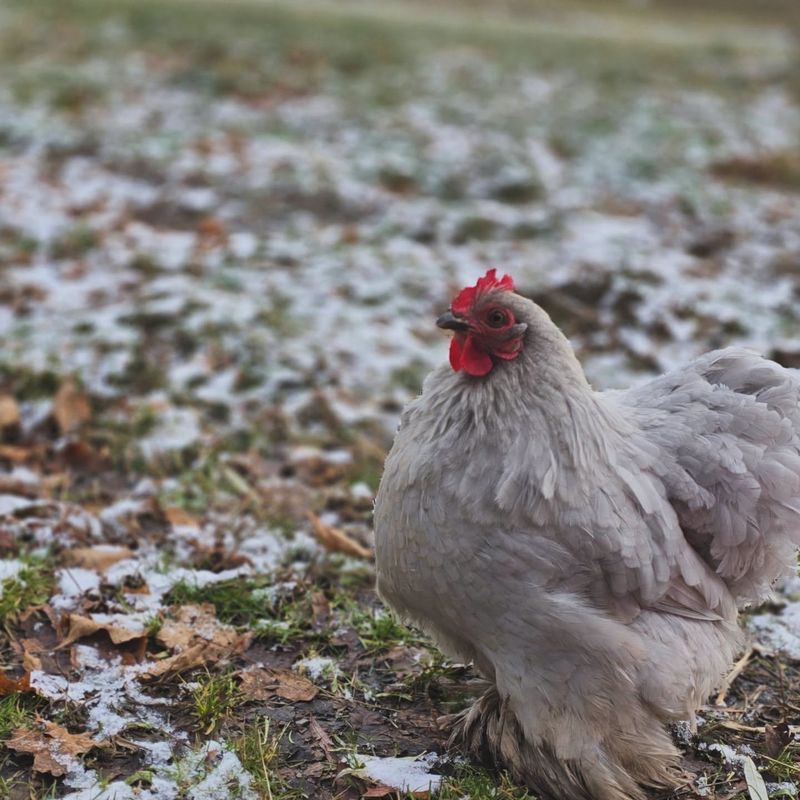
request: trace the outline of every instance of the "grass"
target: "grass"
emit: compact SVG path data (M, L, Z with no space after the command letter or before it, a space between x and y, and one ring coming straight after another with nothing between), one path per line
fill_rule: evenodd
M502 774L497 777L482 769L467 765L463 765L457 768L456 775L445 780L437 796L438 800L463 800L467 798L471 800L536 800L535 796L512 782L508 775Z
M263 593L258 593L266 584L264 580L251 581L230 580L198 586L182 580L173 586L166 598L166 602L172 605L181 605L193 603L210 603L214 605L218 619L225 624L245 625L262 615L267 604Z
M347 604L350 622L357 630L361 644L368 652L377 652L389 649L397 645L413 642L420 643L420 637L398 622L393 615L383 608L365 608L360 604L352 602Z
M34 720L33 707L36 702L31 702L30 698L20 693L16 693L0 698L0 741L7 739L15 729L29 725Z
M289 788L277 773L280 760L280 744L283 733L276 734L272 732L270 718L264 717L246 723L240 735L231 741L232 748L239 758L243 766L252 777L253 787L264 800L292 800L305 796L302 792Z
M222 721L232 713L245 699L240 692L238 684L231 673L213 674L207 671L198 678L196 684L191 688L192 712L204 736L210 735L218 728Z
M6 630L16 622L20 614L30 607L46 603L50 598L54 584L53 564L48 558L27 556L22 559L25 563L16 576L6 578L2 584L2 595L0 595L0 623Z
M44 46L57 48L62 60L68 64L88 51L107 57L115 54L116 43L105 36L99 20L113 16L132 32L135 45L170 58L173 80L176 85L213 95L267 96L273 91L305 93L327 83L360 102L395 102L413 96L416 86L399 84L396 71L412 63L420 54L451 46L471 46L481 49L503 69L525 65L547 71L567 58L573 71L609 87L649 84L672 86L679 82L712 84L720 89L720 66L724 67L736 92L758 80L749 75L736 42L714 50L711 46L719 37L719 20L705 32L706 40L694 41L693 31L682 30L682 38L660 42L659 25L633 14L621 48L617 40L602 41L603 18L589 35L579 35L575 25L528 24L495 12L488 19L436 12L412 4L368 4L312 2L299 7L278 2L183 0L161 3L156 0L117 0L112 7L100 0L75 0L67 6L55 6L47 0L12 3L18 22L0 40L0 52L18 64ZM186 7L199 9L190 28L185 25ZM25 24L26 15L39 12L41 19L36 27ZM50 85L43 78L41 92ZM641 70L643 58L650 69Z
M231 580L200 586L195 586L183 581L176 584L166 597L166 602L176 605L192 603L211 603L215 608L217 617L221 622L254 631L258 637L281 644L304 637L308 630L311 617L309 596L303 595L271 598L266 591L275 581L261 578L250 580Z

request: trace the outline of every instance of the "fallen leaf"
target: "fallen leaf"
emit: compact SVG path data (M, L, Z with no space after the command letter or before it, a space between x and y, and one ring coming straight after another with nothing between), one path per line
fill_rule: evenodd
M38 460L45 454L45 448L41 445L28 446L6 445L0 445L0 458L16 463L22 463L31 460Z
M197 226L197 231L201 238L214 239L224 240L227 236L227 232L224 224L219 218L208 216L200 220Z
M63 434L71 432L86 422L91 418L91 407L88 397L77 385L73 380L66 380L60 387L54 399L53 413L61 433Z
M38 654L41 648L40 644L34 640L25 639L22 643L23 652L22 659L23 668L28 672L42 669L42 661ZM28 642L33 642L33 646L29 645Z
M88 734L72 734L63 727L48 721L43 721L44 731L31 728L17 728L5 744L8 748L34 756L33 771L47 773L57 777L65 775L71 759L94 748L107 746L104 741L96 741Z
M20 421L20 415L19 408L15 400L12 396L5 394L0 394L0 434L9 429L18 428Z
M313 500L312 493L310 489L297 481L272 477L259 483L257 489L261 502L275 518L285 519L300 522L305 515Z
M765 783L754 762L751 757L745 757L743 763L744 771L744 775L751 800L768 800L769 796Z
M205 665L209 659L210 654L205 644L197 644L179 653L161 660L157 662L141 676L143 680L155 680L170 675L175 675Z
M321 726L315 717L311 716L309 724L309 728L310 732L316 740L329 762L335 764L338 760L333 750L333 742L329 735Z
M0 696L8 695L30 690L30 677L28 672L24 673L20 678L15 680L7 677L4 673L0 672Z
M222 649L228 649L235 646L240 637L234 628L219 623L212 603L182 605L173 612L173 618L165 620L156 637L159 642L171 649L181 650L200 642L204 642Z
M239 673L242 693L253 700L265 701L277 696L294 702L308 702L314 699L319 692L319 688L307 679L289 670L255 668Z
M65 557L68 564L94 570L103 574L111 566L122 560L133 557L134 553L129 548L116 546L98 545L99 546L74 548L65 552Z
M71 441L66 443L60 451L60 456L64 463L74 469L90 472L97 472L109 466L110 462L107 450L98 451L85 441Z
M113 644L122 644L140 638L146 637L146 632L141 628L129 628L116 622L95 619L74 614L67 614L65 621L61 623L66 626L66 634L56 649L61 649L71 644L79 639L88 637L101 631L106 632Z
M389 796L396 797L398 793L396 789L388 786L374 786L367 789L361 793L361 798L385 798Z
M173 506L165 508L164 512L167 519L173 527L180 526L199 527L200 521L196 516L185 510L179 507Z
M45 720L43 723L48 736L57 741L62 751L74 756L79 755L90 750L95 747L101 747L107 744L103 741L95 741L89 733L76 734L72 734L65 728L55 723Z
M155 680L169 675L176 674L209 664L213 664L245 651L249 646L252 639L252 633L239 634L234 628L218 623L213 604L189 604L178 608L174 613L174 618L165 621L156 636L157 640L165 646L179 652L157 662L142 675L142 680Z
M311 522L313 532L322 545L330 551L342 553L359 558L370 560L374 558L373 552L351 538L342 530L326 524L313 512L308 512L307 515Z
M66 775L68 759L62 756L60 760L56 759L51 751L51 741L42 731L24 728L17 728L5 743L6 747L17 752L30 754L34 756L33 771L43 773L47 773L56 777Z
M312 605L312 617L315 625L323 625L328 619L330 612L330 604L323 592L317 591L312 593L311 599Z
M777 725L765 725L765 737L767 752L771 758L777 759L783 751L793 740L793 735L789 726L785 721Z

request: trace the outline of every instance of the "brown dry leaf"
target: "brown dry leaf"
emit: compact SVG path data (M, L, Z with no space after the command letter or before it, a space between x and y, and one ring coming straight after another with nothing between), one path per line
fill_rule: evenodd
M60 643L57 649L62 649L75 641L92 635L100 631L106 632L114 644L120 644L141 638L146 637L146 632L141 629L132 629L113 622L101 621L75 614L68 614L65 621L67 630L66 634Z
M276 518L286 519L299 522L305 515L308 508L312 506L313 498L311 490L297 481L272 477L258 483L257 490L262 503Z
M372 560L374 556L373 552L351 538L341 530L323 523L319 517L312 512L306 513L311 522L313 533L326 549L363 559Z
M8 678L5 674L0 672L0 696L8 695L30 690L29 672L24 673L20 678L15 680Z
M388 786L380 785L378 786L374 786L367 789L361 793L361 798L393 798L398 796L398 790Z
M74 756L79 755L92 749L92 748L105 745L104 741L96 742L88 733L76 734L69 733L66 729L52 722L44 720L44 724L47 735L59 743L61 751Z
M122 560L133 557L134 553L127 547L101 545L97 546L74 548L65 552L65 559L69 565L82 567L103 573L111 566Z
M333 742L329 735L321 726L315 717L311 715L309 723L309 731L316 740L325 755L327 760L331 763L336 764L338 760L333 750Z
M143 680L155 680L170 675L176 675L208 663L210 654L208 646L204 644L197 644L177 654L159 661L152 667L141 675Z
M312 617L315 625L323 625L327 620L330 614L330 604L323 592L317 591L312 593L311 599L312 603Z
M319 688L314 685L311 681L288 670L278 670L276 677L278 681L275 694L280 697L291 701L308 702L314 699L319 692Z
M715 176L725 179L749 182L756 184L789 188L797 188L800 184L800 154L795 150L790 150L759 154L755 156L739 156L711 164L711 171Z
M60 387L54 399L53 413L61 433L64 434L72 431L79 427L91 418L91 406L87 395L71 380L66 380Z
M179 607L174 613L173 619L166 620L157 634L158 641L171 649L184 649L199 642L205 642L223 649L228 649L235 646L240 637L234 629L217 621L214 604L204 603L202 604L189 604Z
M172 526L182 526L199 527L200 521L196 516L181 508L172 506L173 507L167 507L164 511L165 516Z
M200 220L197 226L197 230L200 235L204 237L221 238L227 235L226 229L224 224L219 218L208 216Z
M22 650L22 662L23 668L28 672L42 669L42 661L38 654L43 648L38 641L30 639L25 639L21 642Z
M213 605L209 604L184 605L175 611L175 618L164 622L157 635L158 641L171 649L179 650L176 654L158 662L141 676L145 680L154 680L168 675L177 674L201 666L214 663L245 651L252 640L252 633L239 634L231 627L220 624L216 618Z
M765 725L765 740L768 755L774 759L778 759L783 751L793 740L793 735L789 726L785 721L776 725Z
M5 394L0 394L0 432L18 426L20 422L20 415L19 408L15 400L11 395Z
M57 777L65 775L67 770L65 765L55 758L51 751L51 741L43 732L25 728L17 728L5 743L6 747L17 752L30 754L34 756L33 771L43 773L47 773Z
M34 756L33 771L47 773L57 777L65 775L69 759L97 747L105 747L105 742L94 741L89 734L72 734L64 728L52 722L44 721L45 731L27 728L17 728L5 744L9 748L19 752L28 753Z
M97 450L85 441L70 441L60 450L60 456L64 463L71 468L90 472L102 470L110 465L110 461L108 449Z
M0 445L0 458L16 463L22 463L31 460L37 460L44 455L44 448L40 445L28 446L6 445Z
M258 701L265 701L277 696L291 701L306 702L313 700L319 692L319 688L307 679L289 670L255 668L239 673L241 684L241 689L244 695Z

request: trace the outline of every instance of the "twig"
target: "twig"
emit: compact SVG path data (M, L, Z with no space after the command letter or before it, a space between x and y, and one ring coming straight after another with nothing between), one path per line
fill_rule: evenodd
M754 651L751 646L740 659L735 664L732 669L728 674L722 684L715 700L715 705L720 706L724 705L726 697L732 684L735 680L744 670L752 657Z

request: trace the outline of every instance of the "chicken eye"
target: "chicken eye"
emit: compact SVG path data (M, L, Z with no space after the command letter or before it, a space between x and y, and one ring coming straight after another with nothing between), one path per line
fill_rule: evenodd
M507 312L501 309L493 309L487 314L486 323L493 328L501 328L508 324L509 320Z

